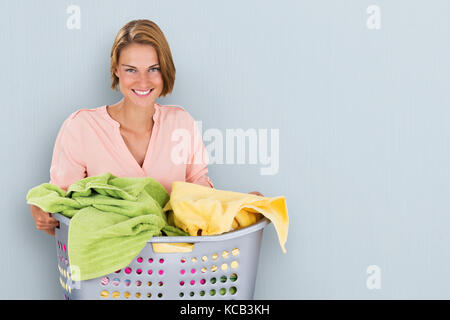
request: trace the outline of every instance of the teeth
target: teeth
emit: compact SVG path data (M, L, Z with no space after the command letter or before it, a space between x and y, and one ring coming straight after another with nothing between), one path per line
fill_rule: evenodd
M145 95L147 94L152 90L150 89L146 91L141 91L133 89L133 91L139 95Z

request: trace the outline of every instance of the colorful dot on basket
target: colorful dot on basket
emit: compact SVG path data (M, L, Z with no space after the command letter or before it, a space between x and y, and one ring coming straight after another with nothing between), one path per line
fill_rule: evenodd
M141 293L138 292L135 294L136 298L140 298L141 297Z
M130 297L130 293L129 292L125 292L124 295L125 298L129 298Z
M238 248L236 248L232 250L232 255L235 256L239 255L240 251Z
M142 273L142 269L138 269L137 268L136 273L140 275Z
M181 258L180 262L183 263L187 262L186 261L186 259L185 258Z
M153 259L151 258L149 258L148 261L149 263L153 263Z
M212 255L212 259L215 260L218 258L218 254L216 253Z
M120 283L120 279L118 278L114 278L112 282L112 283L114 286L118 286Z
M214 266L211 266L211 271L213 272L217 271L218 267L216 265L212 265Z
M159 281L158 284L158 286L163 286L163 282L161 281Z
M109 294L108 291L104 290L102 291L101 291L100 295L103 299L104 298L108 297Z
M148 271L149 276L150 275L154 272L150 269Z
M181 281L179 282L180 286L182 286L186 283L183 281Z
M158 274L159 272L159 275L163 275L164 273L164 271L163 270L159 270Z
M114 291L112 294L113 298L118 298L120 295L121 294L117 291Z
M130 267L126 267L128 268L125 268L125 272L126 274L130 274L132 270Z
M226 270L228 269L228 265L225 263L221 265L221 270L225 271Z
M207 269L208 268L205 267L201 268L201 272L204 273L208 272L207 271Z
M208 256L204 256L201 258L203 262L206 262L208 258L206 257Z
M230 294L234 295L235 293L236 295L237 289L236 287L235 287L231 287L229 290Z
M142 257L138 257L137 260L138 263L142 263L143 259Z
M195 285L195 280L191 280L190 283L191 285Z
M109 283L110 279L107 277L103 277L101 280L101 284L104 285L110 284Z
M222 257L225 258L227 258L229 256L229 252L227 251L223 251L222 253Z
M194 274L195 274L196 270L197 269L192 268L194 269L191 269L191 273Z
M202 285L206 283L206 280L205 279L201 279L200 282Z
M131 280L130 279L126 279L124 282L126 286L130 286L131 284Z
M238 277L236 273L234 273L230 275L230 279L232 282L236 281Z
M180 274L184 275L185 274L185 270L183 269L181 269L180 272Z
M152 286L152 282L150 281L149 280L147 284L149 287Z
M121 269L120 269L116 271L114 272L116 273L120 273Z
M139 280L136 281L136 286L138 286L138 287L142 285L142 282Z
M233 261L233 263L232 261L230 265L231 267L231 268L235 269L236 268L240 265L239 264L237 261Z
M192 257L191 259L192 263L193 263L197 262L197 258L196 257Z
M159 261L159 263L162 263L160 264L164 263L164 259L161 258Z

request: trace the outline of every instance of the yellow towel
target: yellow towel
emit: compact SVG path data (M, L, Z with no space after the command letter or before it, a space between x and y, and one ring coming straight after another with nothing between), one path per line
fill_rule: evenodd
M172 188L170 199L162 210L169 211L168 222L187 232L192 236L209 235L215 235L245 227L254 223L260 219L262 214L273 223L278 236L279 243L284 253L286 253L285 244L287 240L289 219L284 196L274 197L263 197L251 194L220 190L182 181L177 181L172 183Z

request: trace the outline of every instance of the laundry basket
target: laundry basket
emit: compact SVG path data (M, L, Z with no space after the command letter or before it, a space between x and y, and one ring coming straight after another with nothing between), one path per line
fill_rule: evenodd
M58 214L53 215L60 222L60 226L56 229L57 259L59 282L63 289L64 298L69 300L92 299L131 299L135 300L160 299L184 299L188 300L215 299L253 299L263 228L271 221L265 218L250 226L239 230L212 236L152 237L145 247L130 263L127 267L99 278L81 281L73 281L70 276L70 266L68 258L68 231L70 219ZM153 246L164 243L192 243L193 247L191 252L177 252L165 253L155 252Z

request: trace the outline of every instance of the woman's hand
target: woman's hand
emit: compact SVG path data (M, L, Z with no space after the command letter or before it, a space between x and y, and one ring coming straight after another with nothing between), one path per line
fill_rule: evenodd
M35 221L37 230L42 230L48 234L54 236L55 234L55 227L59 226L59 221L54 218L50 216L50 214L44 211L38 207L34 205L30 205L30 209L32 216Z
M256 191L251 191L253 192L249 192L249 194L252 194L264 197L260 192Z

